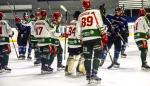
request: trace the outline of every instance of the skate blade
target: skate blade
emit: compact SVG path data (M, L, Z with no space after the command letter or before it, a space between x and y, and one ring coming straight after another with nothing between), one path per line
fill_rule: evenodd
M41 74L52 74L54 72L52 71L41 71Z
M142 66L141 70L146 71L150 71L150 69L144 68Z
M31 61L33 59L31 58L27 58L28 61Z
M128 56L121 56L121 58L126 58Z
M5 73L11 73L11 70L4 70Z
M113 65L114 68L120 68L120 65Z
M57 68L57 71L61 71L66 69L65 68Z
M34 66L40 66L42 64L34 64Z
M88 84L94 86L92 85L96 85L101 84L101 80L96 81L98 80L88 80Z

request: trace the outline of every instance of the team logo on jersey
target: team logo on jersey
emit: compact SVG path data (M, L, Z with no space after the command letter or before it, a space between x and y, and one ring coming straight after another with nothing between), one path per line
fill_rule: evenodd
M74 41L75 45L77 42L75 39Z
M94 34L94 31L92 30L91 29L90 34Z

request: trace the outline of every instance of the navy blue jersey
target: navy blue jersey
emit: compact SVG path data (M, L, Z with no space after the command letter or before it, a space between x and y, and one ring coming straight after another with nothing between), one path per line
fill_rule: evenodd
M107 15L106 17L107 21L105 21L105 23L108 27L108 32L112 34L112 35L116 35L118 31L120 33L124 31L125 23L124 25L125 19L124 18L116 15Z

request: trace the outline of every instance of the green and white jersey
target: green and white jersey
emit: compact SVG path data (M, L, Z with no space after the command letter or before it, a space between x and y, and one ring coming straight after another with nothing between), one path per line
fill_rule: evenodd
M81 47L81 43L79 39L78 39L76 35L77 33L76 25L77 21L76 20L72 20L68 26L67 27L67 31L66 32L68 36L68 47L71 48L77 48Z
M103 23L101 14L99 10L94 9L90 10L87 10L80 14L79 17L78 21L77 26L78 29L82 29L78 31L81 31L81 34L78 35L81 36L83 41L97 39L97 38L101 38L101 36L100 36L102 33L104 29L103 25L104 25Z
M38 44L36 45L41 46L43 46L52 44L52 37L51 39L52 35L52 30L51 32L52 29L49 25L45 20L37 20L34 24L34 30L35 32L34 37L38 40Z
M9 35L12 35L12 31L11 28L8 23L4 20L0 20L0 45L9 44Z
M51 36L53 40L52 43L52 45L57 46L59 46L59 41L60 43L59 38L61 35L60 31L61 27L61 25L57 25L52 23L51 25L53 26L52 31L51 29L52 35Z
M147 36L150 35L150 29L149 25L150 23L145 16L142 16L138 18L135 23L134 33L134 37L136 42L142 40L147 40L148 39Z

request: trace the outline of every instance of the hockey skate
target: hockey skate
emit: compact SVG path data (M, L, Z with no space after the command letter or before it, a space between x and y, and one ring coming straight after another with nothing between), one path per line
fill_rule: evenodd
M119 68L120 67L120 63L116 62L113 62L109 67L108 65L108 69L111 69L112 67L116 68Z
M143 67L140 69L145 70L146 70L150 71L150 66L146 64L141 66Z
M66 69L64 68L66 67L61 64L58 64L57 69L58 71Z
M121 55L122 58L126 58L127 56L128 55L124 53L122 54Z
M41 74L51 74L53 72L53 68L52 68L48 66L43 66L41 69Z
M20 55L18 58L18 60L25 60L25 56L24 55Z
M10 73L11 71L11 69L6 66L3 68L5 72Z
M28 54L27 60L32 60L32 57L29 55Z
M88 84L93 84L91 83L99 84L101 82L101 78L99 77L95 74L94 74L90 76L86 76L87 80L88 80Z
M41 60L40 59L36 59L35 63L34 61L34 66L40 66Z

